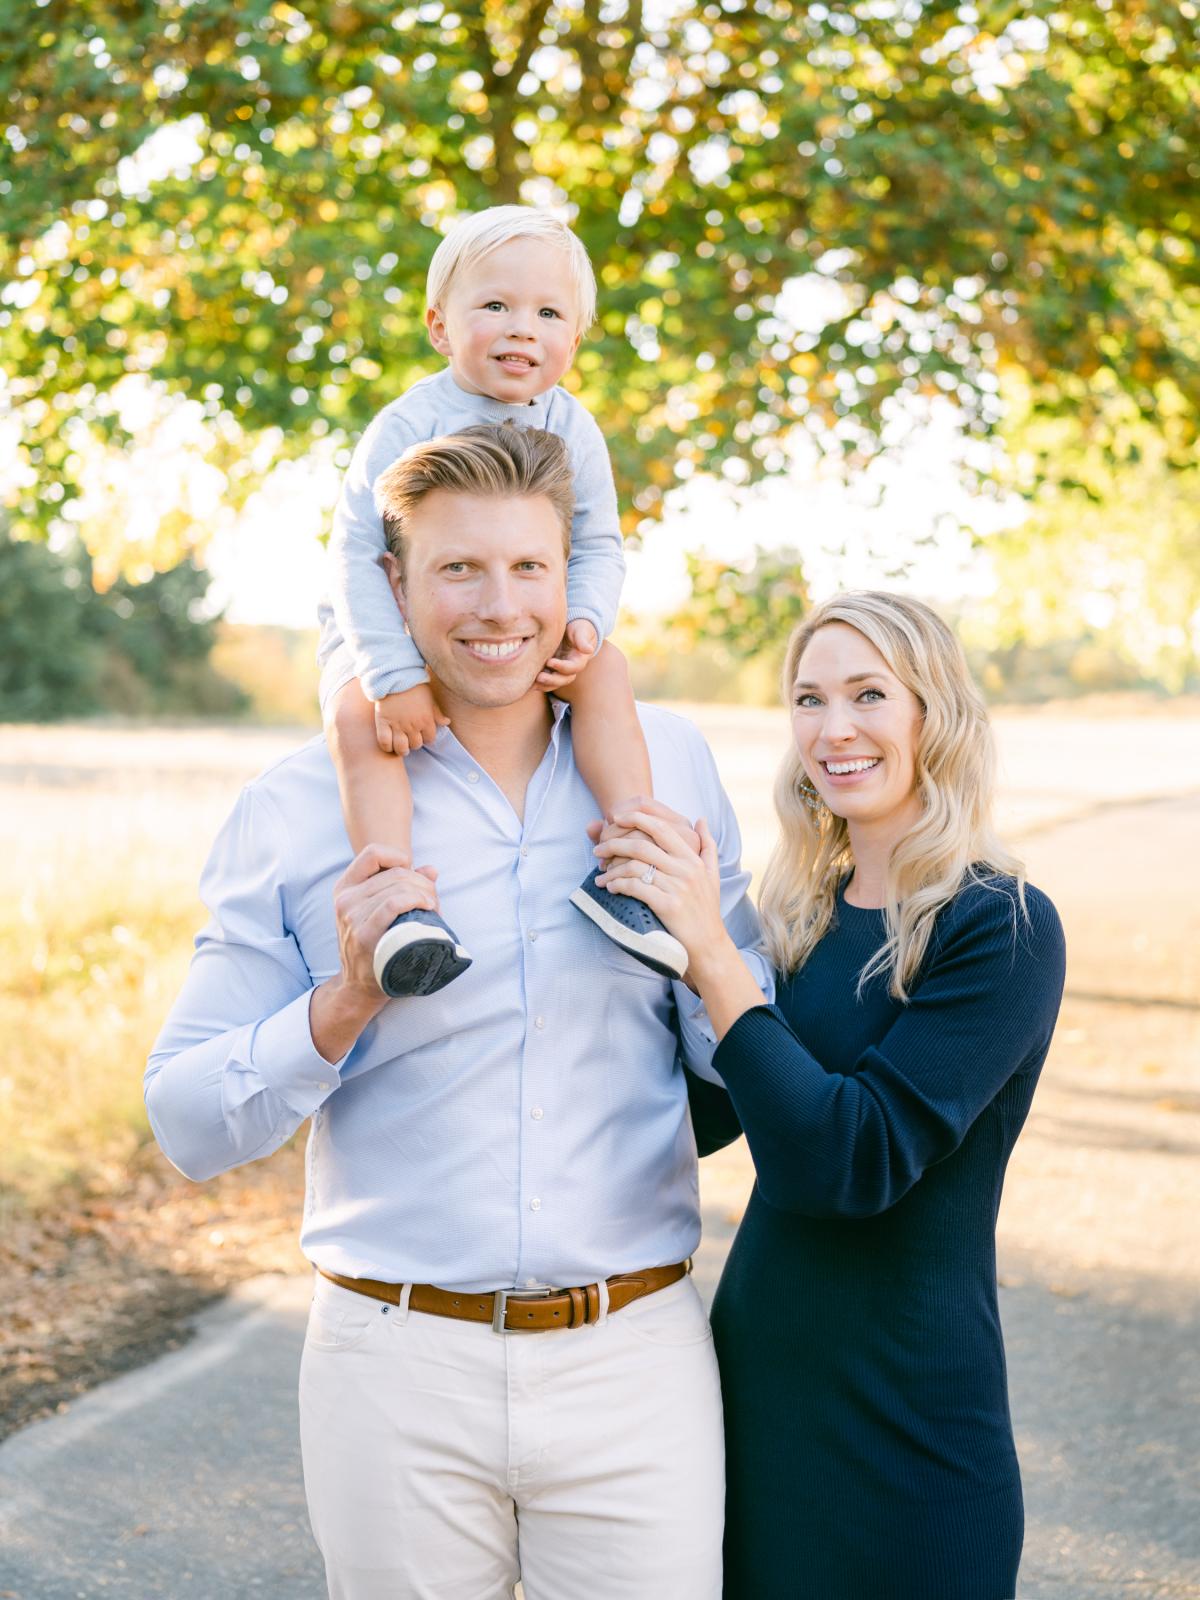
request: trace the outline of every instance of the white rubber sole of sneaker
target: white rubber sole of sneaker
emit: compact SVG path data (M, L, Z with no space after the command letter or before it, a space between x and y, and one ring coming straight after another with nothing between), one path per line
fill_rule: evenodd
M688 955L684 946L663 928L646 935L635 935L618 919L610 915L589 895L582 889L576 889L569 897L571 903L593 922L611 941L645 964L652 965L665 976L682 979L688 965Z
M396 954L412 944L442 943L451 946L456 957L467 962L471 959L465 948L457 944L445 930L425 923L412 922L391 927L385 931L376 945L373 957L373 970L377 982L383 987L383 976L388 964Z

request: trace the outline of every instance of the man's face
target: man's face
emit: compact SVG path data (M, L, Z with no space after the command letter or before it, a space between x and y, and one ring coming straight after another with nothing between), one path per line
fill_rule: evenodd
M406 526L404 580L392 560L388 567L400 609L433 679L450 696L477 707L508 707L533 692L535 678L563 640L566 616L566 563L561 522L552 502L543 496L491 496L436 490L421 501Z

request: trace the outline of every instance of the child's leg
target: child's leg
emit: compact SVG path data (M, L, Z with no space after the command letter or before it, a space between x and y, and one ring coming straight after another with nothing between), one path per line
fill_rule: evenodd
M382 844L403 852L412 864L412 795L403 759L386 753L377 744L373 706L354 679L339 690L325 711L325 732L337 777L347 835L355 855L368 844Z
M605 816L637 796L653 797L649 755L635 705L627 664L621 652L607 641L568 688L554 691L572 707L571 737L577 767Z
M557 692L571 704L572 744L578 768L606 817L636 797L653 795L649 755L637 713L625 658L607 641L568 688ZM599 867L570 896L572 903L617 944L646 965L668 977L681 978L687 967L687 952L642 902L595 885Z
M403 854L412 866L412 793L403 758L386 754L376 742L374 708L354 679L336 694L325 712L325 732L336 772L347 833L355 855L368 844L387 845ZM418 909L398 916L376 944L374 972L383 992L393 998L429 994L449 983L469 966L472 960L440 915Z

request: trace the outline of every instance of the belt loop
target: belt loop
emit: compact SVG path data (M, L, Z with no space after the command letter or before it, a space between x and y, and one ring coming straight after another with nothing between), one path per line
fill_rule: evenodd
M597 1284L599 1303L599 1311L596 1319L595 1326L602 1326L607 1320L609 1309L609 1290L607 1281L601 1277Z
M406 1324L409 1318L410 1310L410 1301L414 1284L406 1282L402 1284L396 1320L401 1325Z

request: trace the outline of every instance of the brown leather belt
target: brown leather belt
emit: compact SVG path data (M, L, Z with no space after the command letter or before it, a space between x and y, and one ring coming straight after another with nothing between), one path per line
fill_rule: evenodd
M589 1325L598 1321L600 1309L599 1285L594 1283L583 1287L539 1290L501 1290L476 1294L456 1293L429 1285L413 1284L408 1304L412 1311L488 1324L498 1333L538 1332ZM617 1311L638 1299L677 1282L691 1271L692 1260L615 1276L607 1280L609 1312ZM317 1267L322 1276L344 1288L399 1307L404 1285L344 1276Z

